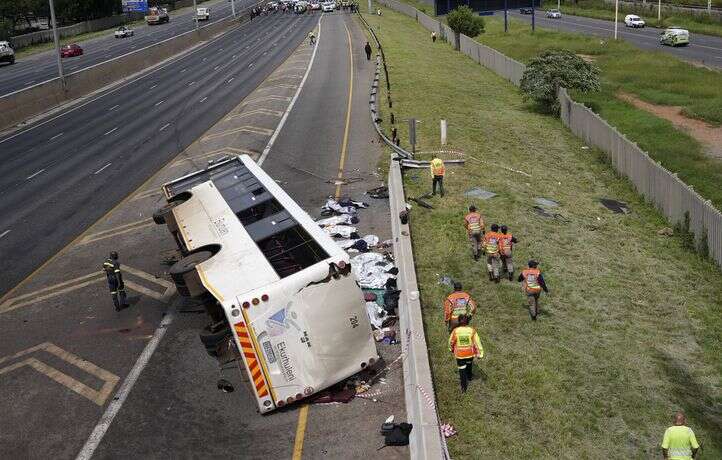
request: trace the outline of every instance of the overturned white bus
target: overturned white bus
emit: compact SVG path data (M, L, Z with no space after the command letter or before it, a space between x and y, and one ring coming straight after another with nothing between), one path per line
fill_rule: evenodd
M378 359L362 293L350 269L349 256L249 157L245 155L226 160L162 185L168 204L153 215L156 223L167 225L183 257L169 269L180 295L203 299L212 321L200 334L209 353L224 364L234 360L244 363L251 388L261 412L266 412L304 398L355 374Z

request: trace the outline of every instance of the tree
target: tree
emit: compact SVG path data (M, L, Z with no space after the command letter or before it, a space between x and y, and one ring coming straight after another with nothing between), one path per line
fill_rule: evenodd
M559 87L586 92L598 91L600 87L600 70L595 66L587 62L569 50L546 50L531 60L528 64L521 80L520 88L525 94L525 99L531 99L535 101L543 108L549 112L558 115L560 110L557 93Z
M468 37L473 38L484 32L484 20L474 13L472 9L465 5L462 5L451 11L447 16L447 22L450 28L457 34L463 34Z

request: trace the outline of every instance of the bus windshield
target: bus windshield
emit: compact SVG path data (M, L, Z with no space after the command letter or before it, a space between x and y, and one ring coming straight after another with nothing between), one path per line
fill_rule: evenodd
M169 270L181 295L203 298L212 306L207 307L217 329L228 331L221 344L243 364L261 411L266 412L309 396L358 372L378 359L361 291L350 269L349 256L249 157L244 155L226 160L168 183L162 187L169 204L160 213L159 219L169 227L184 257Z

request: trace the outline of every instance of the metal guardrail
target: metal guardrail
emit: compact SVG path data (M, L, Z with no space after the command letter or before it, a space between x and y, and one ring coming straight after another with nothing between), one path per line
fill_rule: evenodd
M445 460L450 458L444 437L440 430L440 421L436 407L435 396L424 329L411 240L409 223L402 224L398 214L406 209L406 204L400 162L392 159L388 177L389 201L392 225L393 247L395 262L399 271L397 278L398 286L401 291L398 308L403 356L403 370L405 402L408 422L414 425L409 439L410 458L414 460ZM372 28L359 13L359 18L373 37L379 50L376 59L377 65L370 93L369 107L372 121L379 136L397 154L405 159L413 159L413 154L394 144L382 131L378 122L376 103L380 75L382 64L386 76L387 88L390 92L390 83L382 46Z

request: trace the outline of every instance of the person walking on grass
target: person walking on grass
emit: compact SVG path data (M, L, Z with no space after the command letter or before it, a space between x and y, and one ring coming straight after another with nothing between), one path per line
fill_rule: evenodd
M500 257L500 246L499 241L500 237L498 224L491 224L491 231L484 233L483 240L483 246L487 259L487 268L490 281L500 282L500 266L501 262Z
M459 324L451 333L448 343L449 351L452 352L456 360L460 378L461 393L467 392L468 382L473 379L473 361L475 357L482 359L484 352L479 337L476 331L473 327L468 326L469 317L465 315L461 315L458 320Z
M432 195L436 195L437 185L438 183L439 192L441 197L444 198L444 192L443 181L445 174L445 166L443 160L437 158L433 158L430 163L430 170L432 178Z
M530 260L528 263L528 268L522 271L517 280L522 283L522 290L527 298L530 316L535 322L539 311L539 298L542 290L547 294L549 292L544 279L536 261Z
M467 233L468 238L471 244L472 252L474 260L478 260L480 256L480 249L482 237L485 231L485 226L483 218L474 205L470 205L468 214L464 218L464 223Z
M368 41L367 41L364 48L367 57L367 61L371 59L372 50L371 46Z
M663 453L664 459L675 460L690 460L694 458L698 452L700 447L692 429L686 426L686 418L683 412L679 411L675 413L673 421L674 424L665 431L661 445Z
M460 282L454 282L454 292L448 295L444 302L444 317L449 333L459 325L459 318L464 315L470 320L476 311L477 305L468 293L464 291Z
M432 43L435 43L437 38L436 32L434 31L432 31L431 34Z
M500 227L499 241L501 262L502 269L507 271L509 281L513 281L513 275L514 271L513 262L513 245L519 241L508 231L508 228L505 224Z

